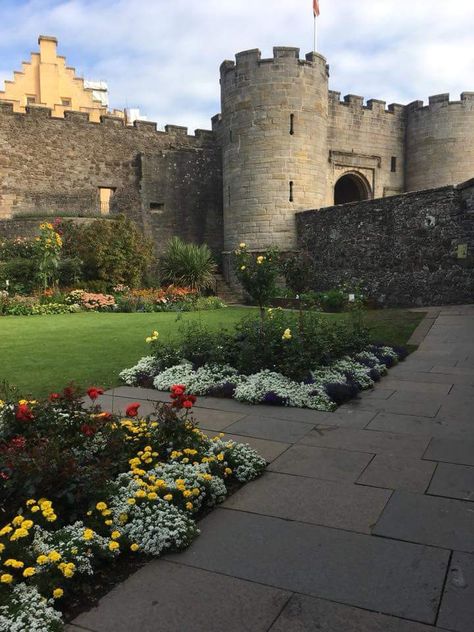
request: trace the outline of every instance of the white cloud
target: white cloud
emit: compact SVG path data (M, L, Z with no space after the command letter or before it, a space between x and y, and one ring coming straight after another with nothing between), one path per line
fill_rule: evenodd
M140 3L135 0L29 0L14 10L0 7L0 52L4 69L7 56L14 70L35 46L38 33L55 34L60 41L60 51L87 77L108 80L113 107L137 106L161 127L167 122L195 127L210 127L209 118L219 110L219 64L241 50L258 47L269 57L273 45L300 46L303 54L312 48L312 1L307 0L149 0ZM334 90L404 103L440 92L451 92L454 99L464 90L474 90L474 2L468 0L320 0L319 38L321 51L331 64L330 87ZM16 62L12 52L22 55Z

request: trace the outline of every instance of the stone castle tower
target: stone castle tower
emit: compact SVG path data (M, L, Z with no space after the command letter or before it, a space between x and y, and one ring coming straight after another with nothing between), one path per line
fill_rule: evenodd
M341 102L340 93L328 90L329 68L324 57L313 52L300 59L298 48L275 47L271 59L262 59L258 49L237 53L235 62L225 60L221 66L221 88L222 112L212 121L222 147L224 251L231 251L239 241L245 241L251 249L259 250L273 244L284 250L294 249L296 240L295 214L302 210L395 195L406 192L459 183L474 176L474 93L464 92L459 101L450 102L447 94L430 97L427 107L420 100L405 106L372 99L365 106L363 97L348 94Z

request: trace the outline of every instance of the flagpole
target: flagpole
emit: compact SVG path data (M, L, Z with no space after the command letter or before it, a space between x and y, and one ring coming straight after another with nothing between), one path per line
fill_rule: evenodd
M316 52L317 52L317 17L314 13L314 46L313 51Z

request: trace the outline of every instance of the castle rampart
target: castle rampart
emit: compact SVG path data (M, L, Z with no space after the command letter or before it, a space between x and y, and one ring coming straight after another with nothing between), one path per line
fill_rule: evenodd
M463 92L459 101L449 101L449 94L431 96L426 107L420 100L407 105L406 168L406 190L410 191L461 182L473 176L474 172L474 92Z

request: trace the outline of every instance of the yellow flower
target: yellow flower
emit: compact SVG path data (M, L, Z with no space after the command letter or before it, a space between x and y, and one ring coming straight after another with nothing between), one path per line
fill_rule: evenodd
M21 538L26 537L30 534L28 532L27 530L22 528L17 528L13 534L10 539L11 541L15 541Z
M85 529L83 533L83 536L84 540L88 541L92 539L94 539L93 538L95 534L93 530L91 529Z
M9 533L13 530L13 529L9 523L0 530L0 537Z
M0 399L0 408L3 408L5 404L5 403L4 401Z
M50 561L55 562L59 561L61 558L61 554L58 552L54 550L48 553L48 557Z
M40 507L37 505L33 505L30 510L31 510L31 512L35 513L40 510Z
M52 513L47 516L46 519L48 522L52 522L56 520L57 518L56 514Z
M290 340L292 337L291 331L288 327L284 332L282 336L282 339L285 340Z
M2 543L0 543L0 553L2 553L5 549L5 545Z
M22 399L18 401L19 405L24 405L28 403L28 400L24 399Z
M24 521L24 517L20 515L14 517L11 523L15 526L20 526L23 521Z
M72 578L74 574L74 570L70 568L66 567L63 570L63 575L67 578Z
M172 501L173 497L172 494L168 494L164 496L164 500L168 501L168 502Z
M109 519L110 520L105 520L104 523L106 526L111 526L113 523L113 521Z
M112 513L110 509L106 509L100 513L104 517L111 515L111 513Z
M29 529L33 526L33 521L31 520L24 520L22 524L22 528Z
M158 498L158 494L157 496L156 492L150 492L149 494L148 492L147 498L150 500L156 500Z
M121 533L118 531L116 530L112 532L111 537L114 541L115 540L121 537Z
M152 332L152 337L156 339L157 337L158 339L159 335L158 330L157 332L156 330Z
M7 574L2 574L0 577L0 582L9 584L10 583L13 581L13 577L11 574L5 573Z
M96 505L96 509L99 511L103 511L107 509L107 504L104 502L98 502Z
M49 560L48 556L44 555L39 555L36 560L37 564L42 565L46 564Z
M27 500L25 504L26 504L27 508L28 507L32 505L36 504L36 501L34 499L31 499Z
M129 498L128 500L127 498L127 503L131 505L134 505L136 502L135 498Z
M109 550L112 551L119 549L119 543L114 541L110 541L108 545Z
M146 337L145 340L146 343L150 344L153 340L151 337Z
M186 491L183 491L183 495L186 499L187 498L193 495L192 491L188 490L184 490Z
M185 506L186 509L190 511L191 510L193 509L193 503L188 501Z
M258 255L256 262L257 260L257 264L262 264L265 259L265 257L261 255L259 257Z
M78 549L77 547L73 547L71 550L71 552L73 555L77 555L78 553Z
M139 545L136 543L132 543L130 547L131 551L134 552L138 551L139 549Z
M4 562L4 566L16 568L23 568L24 564L23 562L18 560L12 559L8 559Z
M35 568L33 567L26 567L23 572L23 576L26 578L33 576L36 572Z
M245 242L241 242L239 245L239 248L242 249L246 248L246 244Z
M219 461L223 461L224 459L224 452L223 454L222 452L217 455L217 460Z
M57 589L54 589L52 594L54 599L58 599L62 597L64 593L63 589L59 588L55 588Z
M232 474L232 469L227 467L226 469L225 467L225 473L228 475Z
M243 264L240 268L241 271L244 271L246 268L245 264L244 266Z
M119 521L121 524L125 524L126 523L128 519L128 515L125 513L123 513L119 515Z

